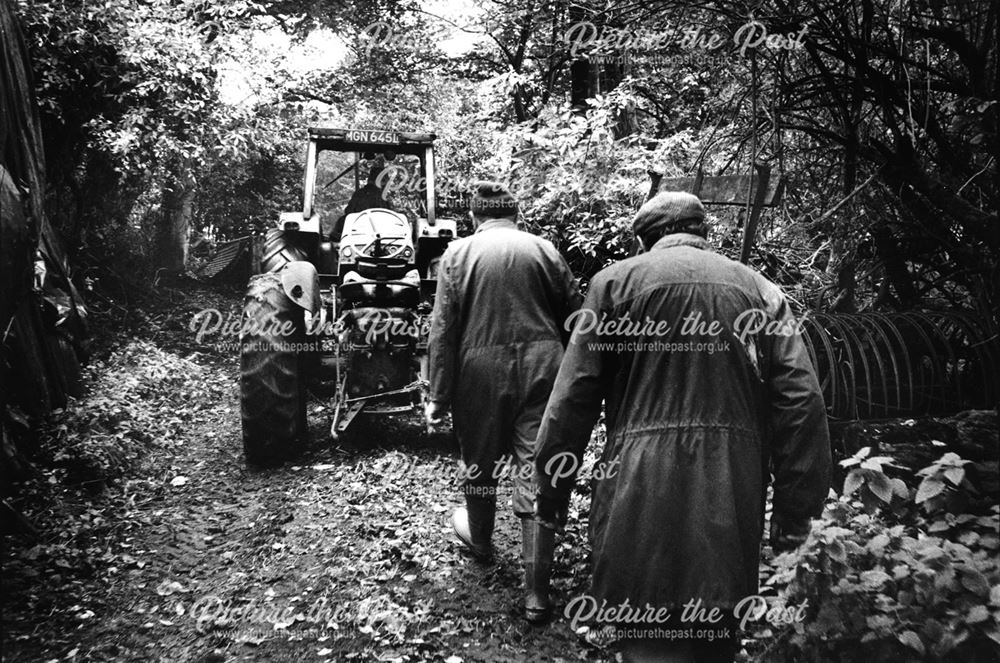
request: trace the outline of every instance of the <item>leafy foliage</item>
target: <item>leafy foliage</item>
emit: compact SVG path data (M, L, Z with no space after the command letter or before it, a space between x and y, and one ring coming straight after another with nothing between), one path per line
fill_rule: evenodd
M226 387L205 378L205 372L197 365L167 353L146 341L134 340L105 360L95 362L87 369L92 382L89 395L54 413L56 423L44 432L42 445L51 455L49 462L58 469L58 482L100 490L135 468L137 463L151 447L169 448L177 443L186 423L198 415L196 411L187 411L184 417L163 415L184 406L218 397L227 392Z
M31 46L49 164L49 179L55 193L51 213L74 249L85 248L95 260L110 259L126 265L136 255L143 258L137 266L155 265L159 254L150 246L160 226L172 224L171 214L183 213L182 223L189 219L184 198L202 174L221 159L251 161L262 151L267 154L275 128L267 113L258 113L254 105L233 105L220 102L220 70L239 49L241 37L233 33L250 29L261 7L253 2L232 2L213 8L204 3L191 0L180 3L162 1L139 4L115 1L94 5L87 3L21 3L22 16ZM75 205L61 204L66 197Z
M841 464L850 468L841 498L831 502L801 548L775 559L775 573L768 582L790 604L811 606L808 619L781 634L767 654L772 660L785 660L801 655L812 660L850 660L862 656L876 660L993 660L1000 643L1000 567L998 563L1000 510L993 499L975 500L977 489L966 476L965 467L971 464L951 452L915 475L921 478L917 489L907 487L901 478L890 478L882 471L892 463L887 457L869 457L867 448Z
M996 263L996 140L996 8L988 2L930 4L877 2L833 10L822 0L758 3L751 18L744 3L547 3L517 2L449 10L405 0L336 3L166 0L147 4L20 2L32 47L49 151L52 211L73 244L140 265L157 259L137 232L191 206L191 230L219 239L262 229L300 197L301 141L306 124L370 126L437 132L441 143L439 172L449 193L484 175L511 181L523 198L526 224L555 240L582 277L629 252L628 221L648 191L647 168L670 174L739 174L759 160L786 174L786 196L780 207L764 213L753 263L790 290L803 307L847 310L948 305L994 311L986 284ZM801 34L797 48L741 47L734 39L752 18L770 34ZM743 208L715 208L716 238L728 254L736 251ZM305 68L293 66L288 53L320 34L330 47ZM595 46L574 47L569 31L584 23L610 38ZM441 44L454 33L471 40L464 54L447 54ZM694 28L722 41L712 49L680 38ZM634 43L648 34L675 36L660 49ZM236 70L244 77L245 99L228 99Z
M600 98L592 101L592 113L585 117L574 114L567 104L542 115L532 128L523 127L512 136L513 145L520 148L513 155L512 177L515 188L525 202L524 216L528 224L553 240L572 260L577 272L589 275L616 259L626 257L631 240L629 229L632 213L642 199L641 187L645 174L645 159L640 145L632 138L616 139L609 125L609 116L614 110L614 100Z

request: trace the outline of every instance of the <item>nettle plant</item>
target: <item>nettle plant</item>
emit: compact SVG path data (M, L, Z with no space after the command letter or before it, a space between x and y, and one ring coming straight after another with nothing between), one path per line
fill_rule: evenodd
M884 505L900 510L904 508L911 494L903 479L888 477L883 468L890 467L899 469L888 456L871 456L871 447L865 447L850 458L841 461L841 466L850 469L845 479L843 493L845 498L857 497L868 512L874 512Z
M887 476L886 470L909 472L885 456L872 456L868 447L840 463L849 470L840 496L830 499L822 517L814 522L810 535L798 550L780 555L774 560L775 572L768 582L787 606L808 603L808 618L778 633L763 656L764 660L850 661L864 659L878 661L995 661L1000 650L1000 568L998 562L1000 506L984 498L976 484L976 464L949 452L929 466L904 478Z
M972 461L964 460L955 453L950 452L943 455L938 461L919 471L917 475L923 477L916 494L915 503L922 505L928 514L953 513L966 507L969 496L979 494L967 477L966 468Z

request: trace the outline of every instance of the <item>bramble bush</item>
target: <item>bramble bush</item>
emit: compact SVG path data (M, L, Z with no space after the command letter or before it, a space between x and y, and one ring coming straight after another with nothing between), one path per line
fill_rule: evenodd
M841 496L830 500L821 519L814 522L810 535L798 550L780 555L774 560L775 572L768 583L788 606L808 603L808 618L777 635L762 659L770 661L800 660L821 661L995 661L1000 650L1000 566L998 562L1000 511L995 495L984 494L979 479L995 469L995 463L973 463L948 452L931 465L903 478L887 476L886 471L906 474L886 456L870 456L870 447L841 462L848 471Z

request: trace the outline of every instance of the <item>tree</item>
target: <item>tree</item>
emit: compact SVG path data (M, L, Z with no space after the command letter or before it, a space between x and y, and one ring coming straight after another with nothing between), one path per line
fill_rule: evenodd
M244 27L256 9L250 3L237 2L217 7L200 2L179 4L163 0L143 5L129 15L116 47L127 66L121 76L124 88L120 98L126 109L121 118L97 123L97 139L106 151L116 156L122 173L145 173L160 190L159 211L154 216L157 266L169 272L183 272L187 262L187 248L198 179L226 151L247 152L247 133L254 125L247 109L222 103L219 97L219 64L226 55L236 28Z
M157 267L174 272L184 271L187 255L187 241L199 175L226 152L245 151L256 127L252 109L227 105L219 100L219 66L233 45L237 30L246 29L261 11L257 4L240 0L217 6L205 2L156 0L136 5L125 0L111 0L96 6L86 2L48 3L22 2L20 6L32 45L50 167L49 180L59 198L68 190L76 202L71 211L55 215L75 247L107 244L110 236L122 237L134 226L142 226L138 235L155 238L146 249Z

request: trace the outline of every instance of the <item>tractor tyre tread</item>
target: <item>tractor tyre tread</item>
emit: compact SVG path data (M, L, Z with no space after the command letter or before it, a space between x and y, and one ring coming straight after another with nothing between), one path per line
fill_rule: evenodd
M262 273L277 272L290 262L308 260L307 252L293 242L293 233L276 228L272 228L266 233L261 254L260 270Z
M243 326L241 337L241 376L240 380L241 412L244 452L248 462L257 465L270 465L281 462L298 451L307 431L304 362L297 346L304 340L303 311L286 296L278 274L266 273L251 277L244 303ZM283 328L296 330L291 334L281 334Z

